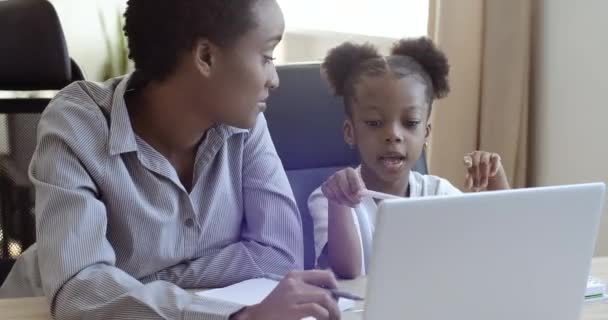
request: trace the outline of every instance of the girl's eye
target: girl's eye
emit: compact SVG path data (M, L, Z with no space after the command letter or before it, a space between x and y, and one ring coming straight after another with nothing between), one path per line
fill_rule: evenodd
M416 120L412 121L407 121L406 124L408 128L415 128L419 126L421 122L422 121Z
M375 120L371 120L369 121L365 121L366 124L371 127L376 128L381 126L381 121Z

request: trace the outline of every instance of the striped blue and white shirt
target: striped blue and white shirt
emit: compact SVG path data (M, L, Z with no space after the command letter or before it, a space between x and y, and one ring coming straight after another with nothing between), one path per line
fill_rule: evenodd
M219 124L209 129L196 154L192 190L188 194L169 161L133 132L124 98L129 76L104 83L78 82L67 87L55 97L43 114L38 127L38 144L30 168L30 176L36 190L36 210L37 244L28 250L16 264L0 292L2 296L23 295L24 287L33 292L40 286L51 304L51 314L58 319L226 319L243 306L197 297L182 289L225 286L269 272L282 274L303 268L303 245L300 219L290 186L269 134L264 116L260 114L254 129L244 130Z

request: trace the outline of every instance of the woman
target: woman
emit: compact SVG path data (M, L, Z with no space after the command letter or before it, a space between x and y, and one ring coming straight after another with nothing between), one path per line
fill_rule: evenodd
M263 303L248 308L192 296L181 288L214 287L223 286L268 273L285 273L303 269L301 223L289 184L270 138L262 112L270 90L279 84L271 53L283 35L284 23L281 11L275 0L129 0L127 9L125 31L136 70L133 74L101 84L80 82L64 88L50 104L40 120L38 143L30 168L30 175L36 189L37 245L29 249L17 263L0 291L0 295L45 294L55 319L298 319L309 316L319 319L340 318L337 306L326 291L316 286L336 287L335 277L325 272L291 272Z

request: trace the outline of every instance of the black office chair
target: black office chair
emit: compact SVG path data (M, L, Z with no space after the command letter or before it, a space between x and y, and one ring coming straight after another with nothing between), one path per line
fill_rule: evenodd
M348 148L343 138L342 127L345 115L341 99L334 97L330 92L328 84L321 78L319 63L279 66L277 70L280 78L280 87L272 93L268 101L269 107L265 113L270 133L288 176L302 218L305 249L305 266L308 270L315 265L313 227L307 203L308 197L317 188L333 173L347 166L356 166L359 162L356 152ZM426 175L428 169L424 153L413 169Z
M45 0L9 0L0 2L0 91L25 91L58 90L74 81L84 79L82 72L68 54L63 32L57 15L52 5ZM0 174L0 285L4 280L16 257L29 246L35 242L35 227L33 214L34 192L27 176L27 169L36 144L36 129L40 114L49 102L49 98L9 98L0 100L0 145Z

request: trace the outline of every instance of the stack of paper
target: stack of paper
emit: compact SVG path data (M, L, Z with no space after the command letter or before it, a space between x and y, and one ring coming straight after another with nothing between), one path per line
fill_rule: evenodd
M604 299L606 294L606 284L602 282L598 279L591 276L589 276L587 284L586 292L585 297L586 300L591 300Z

